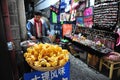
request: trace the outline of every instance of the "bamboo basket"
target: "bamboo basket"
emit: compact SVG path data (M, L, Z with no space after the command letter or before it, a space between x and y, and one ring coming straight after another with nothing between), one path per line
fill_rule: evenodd
M40 71L49 71L56 70L63 67L67 62L64 64L64 65L52 67L40 67L34 66L31 64L29 64L30 67L35 70Z

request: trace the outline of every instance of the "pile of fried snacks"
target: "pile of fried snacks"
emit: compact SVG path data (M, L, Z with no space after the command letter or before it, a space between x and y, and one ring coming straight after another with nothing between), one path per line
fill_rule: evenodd
M62 49L59 45L55 45L47 43L43 44L44 43L38 43L40 44L35 44L34 46L27 48L27 50L24 54L25 59L27 62L29 64L33 66L40 67L50 67L61 66L65 64L69 59L69 54L68 50L64 49Z

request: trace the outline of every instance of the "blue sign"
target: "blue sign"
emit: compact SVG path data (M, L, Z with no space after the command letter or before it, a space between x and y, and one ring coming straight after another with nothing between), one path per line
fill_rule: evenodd
M70 80L70 62L67 62L63 67L56 70L44 72L38 71L33 71L29 73L25 73L24 76L24 80Z

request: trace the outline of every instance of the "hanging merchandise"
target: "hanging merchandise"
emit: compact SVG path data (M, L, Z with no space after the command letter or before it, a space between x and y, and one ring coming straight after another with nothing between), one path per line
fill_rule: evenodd
M79 2L81 0L74 0L75 3Z
M84 27L84 18L82 16L78 16L77 18L76 16L76 26Z
M93 22L93 16L87 16L85 17L84 18L84 26L87 27L92 28Z
M77 9L79 8L80 9L83 10L85 8L85 0L83 0L81 1L81 0L75 0L75 1L74 0L60 0L60 7L59 7L59 20L57 20L61 22L61 24L64 24L65 23L65 24L75 24L76 22L75 21L76 21L76 14L80 14L80 15L83 15L81 14L83 12L77 13ZM79 7L80 7L80 8Z
M51 13L50 18L50 22L54 24L57 24L58 22L58 9L53 6L50 7L50 13L51 11L50 15Z
M71 0L60 0L59 11L59 20L61 24L67 23L71 22L70 21L71 14L69 12L71 4Z
M119 0L95 0L95 4L103 3L108 2L114 2Z
M60 0L60 5L59 9L60 7L60 12L66 12L70 10L71 0Z
M73 11L72 9L70 21L75 21L76 17L76 10L74 9Z
M66 21L70 21L70 14L68 13L66 13L66 14L65 18L66 16Z
M61 22L66 21L67 21L66 18L66 13L60 13L60 20Z
M50 10L51 10L57 13L58 15L58 9L56 7L52 6L51 5Z
M51 14L52 12L52 23L57 23L57 14L56 13L52 11Z
M72 13L68 13L64 12L65 13L60 13L60 22L67 23L74 23L72 22L76 20L76 10L73 10Z
M62 27L62 36L68 35L72 33L72 24L63 24Z
M55 34L57 39L63 38L62 37L62 28L60 24L58 25L59 24L55 25Z
M106 3L105 0L103 1L105 2L101 2L99 1L99 4L97 2L98 2L98 1L96 1L97 4L94 6L94 24L99 26L94 27L96 28L94 29L99 29L109 31L111 32L112 30L112 33L115 28L118 21L117 16L118 18L118 2L114 2L114 0L109 1L111 0L106 0ZM110 2L107 2L108 1Z
M116 46L120 46L120 28L118 28L117 33L119 37L118 37Z
M84 17L84 26L87 27L92 28L93 22L93 7L88 7L87 9L86 7L83 13Z
M89 8L85 8L84 13L83 11L84 16L89 16L93 15L93 7L87 7Z

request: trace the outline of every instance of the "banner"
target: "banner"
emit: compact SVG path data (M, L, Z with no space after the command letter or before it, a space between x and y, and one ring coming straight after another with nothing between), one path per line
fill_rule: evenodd
M29 73L25 73L24 76L24 80L70 80L70 62L67 62L63 67L56 70L44 72L38 71L33 71Z

